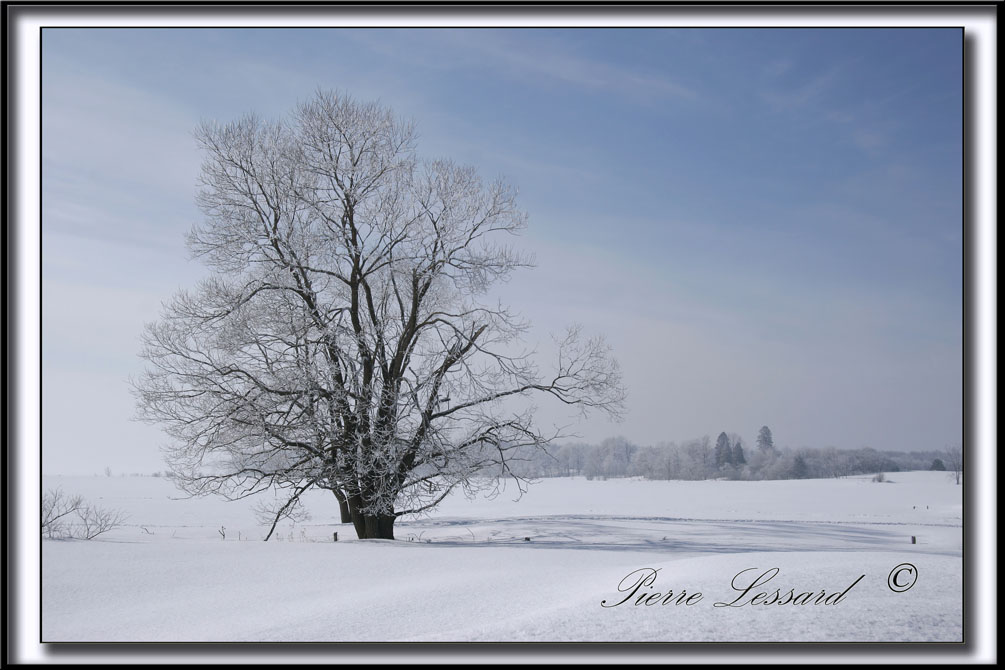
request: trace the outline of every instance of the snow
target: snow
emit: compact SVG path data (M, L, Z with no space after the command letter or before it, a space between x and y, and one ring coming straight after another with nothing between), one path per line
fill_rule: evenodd
M281 523L272 542L260 542L265 533L250 511L254 501L227 502L216 498L182 499L168 479L151 477L43 477L44 489L57 488L130 515L125 525L93 541L42 541L42 641L962 641L962 489L940 472L891 473L892 483L874 483L870 477L766 482L658 482L631 480L548 479L534 484L518 501L512 488L493 499L454 496L427 518L398 521L395 541L357 540L351 526L338 524L338 507L332 495L318 491L307 500L313 517L301 524ZM756 592L839 594L864 575L836 605L749 604ZM703 594L693 605L635 604L642 593ZM603 607L624 600L630 572L657 569L654 580L623 605ZM896 593L887 583L893 568L908 562L918 577L912 588ZM753 579L776 567L778 575L743 596L741 592Z

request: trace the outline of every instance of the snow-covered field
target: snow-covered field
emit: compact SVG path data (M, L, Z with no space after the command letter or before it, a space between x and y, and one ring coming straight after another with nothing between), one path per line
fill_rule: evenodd
M429 518L398 521L395 541L356 540L351 525L338 524L338 507L331 495L318 492L307 500L312 518L300 524L283 523L270 543L251 512L253 501L229 502L214 498L182 499L168 479L149 477L43 477L43 487L83 495L89 502L128 513L127 524L93 541L42 541L42 641L962 641L962 489L940 472L891 473L884 484L861 478L758 482L659 482L624 480L549 479L538 482L517 502L512 488L494 499L451 497Z

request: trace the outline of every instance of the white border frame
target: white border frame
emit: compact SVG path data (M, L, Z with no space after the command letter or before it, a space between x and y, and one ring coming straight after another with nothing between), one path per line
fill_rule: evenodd
M970 293L971 318L965 344L970 360L967 399L975 420L968 428L967 444L980 450L980 468L971 457L967 483L980 497L969 495L967 551L977 554L968 571L966 630L969 649L951 657L907 645L904 653L886 648L852 656L826 645L824 658L809 645L727 652L728 648L622 646L610 653L598 647L513 647L511 659L587 663L624 662L841 663L853 658L858 662L895 663L995 663L996 652L996 296L997 51L994 6L862 6L596 7L518 7L477 9L448 7L272 7L232 5L224 7L48 6L6 5L10 126L8 140L9 231L16 231L16 245L7 246L18 262L8 264L18 300L11 299L13 368L19 375L8 384L8 407L12 410L7 471L8 491L16 491L16 523L8 505L9 536L8 608L9 663L150 663L155 662L326 663L336 661L475 663L510 655L506 646L429 647L428 654L414 647L302 646L286 657L240 647L211 650L197 645L176 645L178 654L162 645L124 646L50 655L40 643L38 519L40 491L40 329L41 269L40 246L40 28L44 26L278 26L329 25L350 26L672 26L677 27L962 26L973 43L972 90L968 95L967 133L972 138L966 163L972 239L965 248L978 280Z

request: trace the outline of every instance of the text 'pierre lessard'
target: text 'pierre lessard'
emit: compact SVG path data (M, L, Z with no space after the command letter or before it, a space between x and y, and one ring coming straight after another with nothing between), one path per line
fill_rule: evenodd
M772 589L764 587L779 575L780 569L775 567L758 573L759 568L748 568L737 573L730 582L731 589L739 594L731 600L726 599L715 602L712 606L734 608L759 605L836 605L842 602L848 594L866 575L862 574L841 591L809 590L798 591L795 587L778 586ZM626 604L637 606L672 605L689 607L696 605L705 598L700 591L690 592L686 589L662 591L654 588L660 568L641 568L630 573L621 580L618 586L620 600L610 603L607 598L601 601L601 606L611 608Z

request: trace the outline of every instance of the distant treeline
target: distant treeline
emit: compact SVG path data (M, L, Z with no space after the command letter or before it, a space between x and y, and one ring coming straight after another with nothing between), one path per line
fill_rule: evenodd
M621 437L609 438L598 444L572 443L551 448L547 454L539 450L526 450L509 459L509 466L519 475L534 478L584 476L588 479L635 477L657 480L701 480L723 478L734 480L765 480L842 477L856 475L932 469L933 463L945 455L938 452L881 452L871 448L844 450L832 447L788 449L765 445L746 448L737 436L721 434L715 442L708 436L679 443L672 442L649 446L636 445Z
M708 436L680 442L663 442L653 446L639 446L622 437L608 438L599 444L569 443L549 447L547 452L535 447L506 450L506 465L514 474L529 478L544 478L581 476L591 479L638 477L653 480L702 480L713 479L748 480L815 479L921 470L948 470L947 452L929 451L897 452L863 448L849 450L832 447L816 448L776 448L766 426L758 436L756 447L746 447L736 433L721 433L715 441ZM170 471L152 473L154 477L173 477Z

